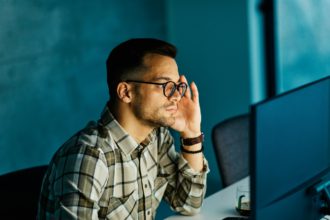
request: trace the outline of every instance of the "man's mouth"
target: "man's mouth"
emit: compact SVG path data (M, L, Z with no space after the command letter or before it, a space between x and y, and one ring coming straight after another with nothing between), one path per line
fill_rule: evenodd
M174 113L177 111L177 106L175 106L171 105L171 106L166 107L166 111Z

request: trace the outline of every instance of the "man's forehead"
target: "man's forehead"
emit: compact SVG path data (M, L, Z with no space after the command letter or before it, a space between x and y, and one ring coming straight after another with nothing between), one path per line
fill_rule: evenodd
M149 79L153 81L171 81L178 82L180 77L179 78L179 74L175 73L177 74L170 74L162 73L164 74L154 75L149 78Z
M152 54L154 55L148 57L147 62L145 59L145 64L148 70L144 78L149 80L158 81L175 81L173 82L179 81L179 78L178 67L174 59L173 58L161 55L156 55Z

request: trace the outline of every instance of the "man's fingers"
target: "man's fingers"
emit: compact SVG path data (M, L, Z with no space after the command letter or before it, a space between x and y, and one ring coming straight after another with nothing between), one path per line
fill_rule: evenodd
M191 97L191 91L187 80L185 76L183 75L181 75L180 78L180 82L185 82L187 85L187 91L186 91L184 96L190 99Z
M198 102L199 100L199 94L197 86L194 81L193 83L192 81L190 88L191 86L192 96L193 94L192 99L194 102Z

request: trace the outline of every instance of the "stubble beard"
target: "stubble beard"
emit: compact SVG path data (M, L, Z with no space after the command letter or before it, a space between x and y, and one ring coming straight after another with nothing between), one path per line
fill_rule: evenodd
M174 114L169 115L171 116L166 116L161 113L164 111L165 111L166 106L162 106L156 109L152 112L151 112L147 109L145 109L141 108L141 105L138 105L133 108L134 113L139 120L144 124L151 127L155 128L162 127L168 127L172 126L175 122L175 118Z

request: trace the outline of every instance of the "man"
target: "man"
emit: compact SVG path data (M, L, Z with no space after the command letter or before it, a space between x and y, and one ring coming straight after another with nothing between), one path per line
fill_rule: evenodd
M57 151L50 164L44 179L39 205L38 219L155 219L156 210L163 197L175 211L191 216L199 211L205 194L206 184L207 163L203 155L203 135L201 131L201 116L197 86L192 82L189 88L185 77L179 75L177 65L175 61L176 49L173 45L157 39L131 39L119 45L111 51L107 61L107 80L109 88L110 98L98 122L91 122L83 129L71 138ZM180 154L175 151L173 139L167 127L172 128L180 133L182 145Z

